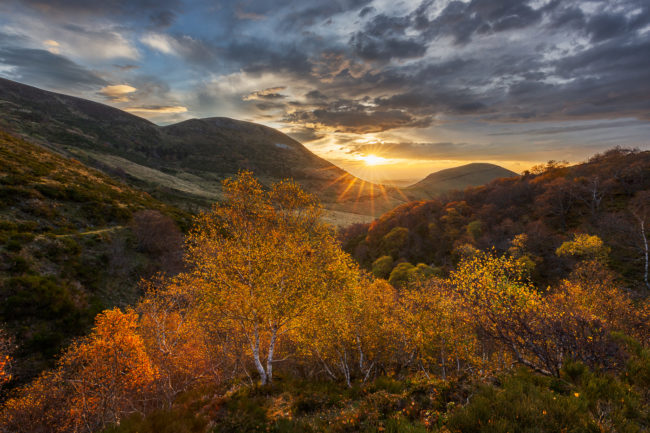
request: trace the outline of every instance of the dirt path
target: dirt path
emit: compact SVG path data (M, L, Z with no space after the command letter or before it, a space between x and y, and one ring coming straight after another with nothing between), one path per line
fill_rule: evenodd
M111 232L124 229L127 227L124 226L115 226L111 227L100 229L90 231L68 234L56 235L55 237L59 238L64 237L69 237L83 235L91 235L104 233L109 232Z

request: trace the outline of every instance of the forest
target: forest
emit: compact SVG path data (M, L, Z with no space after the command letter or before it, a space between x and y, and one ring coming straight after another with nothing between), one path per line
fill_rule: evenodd
M185 238L185 263L174 272L159 273L141 281L143 296L130 307L108 309L97 315L89 335L77 339L63 351L52 368L6 395L0 411L0 432L224 432L231 431L504 432L508 431L637 432L650 429L650 334L648 326L647 247L642 247L650 214L648 154L617 149L595 157L584 165L569 167L553 161L518 178L498 180L445 199L406 204L374 222L337 233L323 221L319 201L289 180L265 187L247 170L223 182L224 200L196 216ZM4 333L0 337L0 384L11 379L13 342Z
M448 194L436 200L416 201L398 207L369 224L357 224L343 230L340 235L344 249L365 267L381 278L391 279L395 282L404 281L408 273L436 273L444 275L454 268L461 258L478 250L495 249L500 255L509 252L519 256L529 268L532 280L539 286L556 285L566 278L575 266L576 256L572 254L556 254L557 248L578 234L596 235L608 248L607 264L629 288L642 292L650 290L648 279L648 221L650 209L650 152L630 149L615 148L592 157L584 163L570 166L563 162L553 161L528 169L522 176L498 179L483 186Z

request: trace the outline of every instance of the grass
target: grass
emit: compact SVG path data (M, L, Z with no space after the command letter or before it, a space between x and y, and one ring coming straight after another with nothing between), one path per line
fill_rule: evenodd
M46 149L0 131L0 321L15 337L19 345L15 358L17 380L12 385L27 381L43 369L49 367L57 354L75 336L83 335L92 323L95 314L104 308L131 303L139 296L138 281L152 266L152 258L138 250L129 225L133 214L141 210L154 209L170 216L182 225L187 226L188 215L75 160L63 157Z
M222 433L239 432L316 432L337 433L356 432L391 433L458 432L502 433L509 432L535 433L552 432L644 432L650 425L650 408L647 391L650 384L650 357L648 351L637 345L626 369L619 376L606 372L595 372L578 363L567 363L560 378L543 376L522 367L488 380L453 380L427 379L418 375L403 377L380 377L366 384L355 383L350 389L341 383L278 376L275 384L264 386L235 386L229 391L211 389L197 389L182 396L171 409L156 411L146 417L132 416L105 432L116 433L138 433L158 431ZM174 426L172 430L165 429L166 422Z

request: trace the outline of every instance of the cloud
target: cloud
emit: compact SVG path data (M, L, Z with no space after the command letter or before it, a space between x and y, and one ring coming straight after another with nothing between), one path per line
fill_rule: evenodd
M95 98L115 103L128 99L133 109L146 116L180 116L185 112L164 112L180 108L202 116L222 115L286 126L288 132L316 147L329 145L340 137L342 145L354 141L359 134L373 134L390 140L405 155L451 154L454 148L486 153L479 145L467 145L504 128L540 122L570 122L577 138L582 124L594 119L650 119L650 57L650 6L646 0L434 0L395 2L364 0L315 1L271 0L263 2L244 1L116 0L93 2L82 0L0 0L0 14L3 18L0 36L0 70L8 77L59 90L84 88ZM502 150L526 142L556 139L567 125L555 124L523 128L525 136L500 136L505 143L484 144ZM99 91L117 83L127 83L138 91L110 95ZM468 129L444 137L440 131L462 122Z
M283 99L287 97L279 92L286 89L286 86L280 86L278 87L274 87L252 92L242 98L242 100L246 101L257 100L272 100Z
M46 46L48 51L53 54L60 54L60 52L59 48L60 44L56 41L52 40L46 40L42 43Z
M430 117L413 116L402 110L380 110L351 101L337 101L324 108L317 108L313 110L298 110L287 115L283 120L289 123L306 126L321 131L328 131L361 134L379 132L397 128L410 127L423 127L428 126L433 122Z
M430 21L427 16L428 7L417 10L415 19L423 33L430 39L448 36L453 38L456 44L467 44L476 36L492 34L512 30L526 28L541 21L543 12L528 5L526 1L518 0L473 0L467 3L452 1L444 8L436 18ZM428 3L429 7L434 3Z
M421 57L425 54L427 47L425 43L414 39L390 37L379 38L370 36L359 31L351 38L350 43L357 55L362 58L368 60L390 61L392 59L401 59Z
M184 106L153 106L148 106L130 107L124 108L124 111L128 112L133 114L142 115L146 117L153 117L165 115L185 113L189 110Z
M121 84L119 85L111 85L103 87L99 92L112 102L125 102L129 101L128 95L136 91L136 88L128 85Z
M181 0L116 0L98 1L76 0L5 0L9 4L51 17L71 17L88 19L94 17L104 18L108 17L125 18L132 18L141 16L150 18L153 23L167 24L172 22L174 13L181 9Z
M0 63L11 67L9 78L47 88L59 90L66 89L90 89L109 84L96 73L64 57L45 50L13 47L0 47Z
M326 136L322 133L318 133L316 129L304 127L295 127L282 131L291 137L296 140L302 143L306 143L318 140Z
M166 35L162 34L153 33L149 33L140 38L140 41L144 44L153 49L161 52L165 54L172 54L176 55L177 53L173 47L174 43L172 38Z
M200 39L187 35L174 35L150 32L144 35L140 38L140 42L152 49L165 54L181 57L191 63L207 65L212 63L215 58L215 49L206 42Z

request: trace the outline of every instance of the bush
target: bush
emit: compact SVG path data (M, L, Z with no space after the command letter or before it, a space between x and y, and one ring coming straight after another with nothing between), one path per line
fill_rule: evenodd
M523 368L513 374L501 377L501 384L497 386L483 385L467 404L450 415L447 426L451 432L567 432L641 431L643 426L649 421L647 411L644 415L639 406L638 395L622 382L612 376L594 373L581 364L568 364L563 372L563 379L555 379L535 374Z
M379 258L372 263L372 272L376 277L385 279L388 278L393 268L393 257L386 255Z

